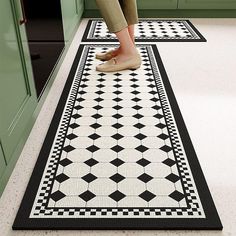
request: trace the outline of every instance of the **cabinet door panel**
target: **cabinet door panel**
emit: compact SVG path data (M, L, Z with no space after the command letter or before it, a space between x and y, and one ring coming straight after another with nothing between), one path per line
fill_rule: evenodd
M137 0L138 9L177 9L178 0Z
M178 0L137 0L138 9L176 9L177 7ZM95 0L85 0L85 9L90 9L88 10L97 9L96 3Z
M5 169L6 165L3 153L1 146L1 142L0 145L0 179Z
M0 15L0 52L1 50L0 59L0 134L4 152L5 153L7 162L8 162L26 127L28 121L32 114L37 102L32 72L25 33L21 35L24 26L19 26L18 23L21 16L16 14L16 9L17 5L13 5L14 1L2 0L0 3L1 14ZM26 57L28 54L28 60Z
M179 0L178 8L181 9L236 9L236 0Z
M83 11L83 1L79 0L61 0L62 17L63 19L64 37L67 42L71 37L71 35L78 22L79 21Z

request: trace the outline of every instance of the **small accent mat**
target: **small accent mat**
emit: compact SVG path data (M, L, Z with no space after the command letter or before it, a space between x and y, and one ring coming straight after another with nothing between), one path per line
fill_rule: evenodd
M167 19L140 19L138 24L135 25L135 42L160 42L162 41L167 42L169 41L174 42L182 42L186 41L191 42L206 42L206 40L196 28L189 20ZM86 27L85 33L82 40L84 42L118 42L114 34L109 32L105 23L102 19L90 19Z
M18 212L13 225L13 229L166 229L222 229L222 225L193 147L156 45L141 44L137 46L142 58L142 66L138 69L112 73L102 73L95 70L96 65L102 62L95 59L95 53L112 49L119 45L80 45L48 131Z

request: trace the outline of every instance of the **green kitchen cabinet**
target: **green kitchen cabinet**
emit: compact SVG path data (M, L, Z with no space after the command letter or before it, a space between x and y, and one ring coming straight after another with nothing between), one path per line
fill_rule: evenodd
M149 9L177 9L178 1L179 0L137 0L137 3L138 9L144 9L142 10Z
M177 7L178 0L137 0L137 3L138 9L176 9ZM95 0L85 0L85 9L92 10L97 9L96 2Z
M9 163L14 152L17 146L20 141L25 130L37 104L37 101L32 69L31 62L25 30L24 24L20 24L20 22L23 18L20 3L18 0L1 0L0 3L0 139L7 165Z
M84 7L84 1L82 0L61 0L61 6L63 22L64 35L65 41L69 41L67 40L71 39L73 33L76 28L77 24L80 20L83 13Z
M2 175L3 174L6 167L6 164L4 156L3 151L1 147L1 142L0 145L0 179Z
M236 9L236 0L177 0L179 1L178 6L179 9Z

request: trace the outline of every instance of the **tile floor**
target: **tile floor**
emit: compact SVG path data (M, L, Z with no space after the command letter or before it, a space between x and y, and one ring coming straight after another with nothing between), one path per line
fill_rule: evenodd
M159 42L157 45L181 111L197 154L206 179L224 227L222 232L216 231L94 231L12 231L11 226L19 206L36 160L64 85L80 41L87 19L83 20L80 26L57 77L40 113L3 194L0 200L0 235L8 236L19 235L69 235L191 235L235 235L236 231L236 189L235 158L236 152L234 148L236 137L236 127L235 123L236 117L236 82L234 73L236 49L236 19L204 19L192 18L191 21L209 42Z

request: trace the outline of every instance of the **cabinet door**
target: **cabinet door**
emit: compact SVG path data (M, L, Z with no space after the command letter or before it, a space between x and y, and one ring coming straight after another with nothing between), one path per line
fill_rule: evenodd
M24 26L19 24L19 20L22 18L20 6L18 5L20 1L8 0L1 0L0 3L0 76L0 137L6 160L8 162L21 138L37 104L36 94L34 84L31 64Z
M137 0L138 9L177 9L178 0Z
M236 9L236 0L179 0L178 8L181 9Z
M61 4L63 23L64 33L64 37L66 41L70 40L72 33L81 17L83 12L83 7L84 1L78 0L61 0Z
M177 7L178 0L137 0L137 3L138 9L176 9ZM95 0L85 0L85 9L90 9L88 10L97 9L96 3Z
M6 165L3 152L1 146L1 142L0 145L0 179L5 169Z

